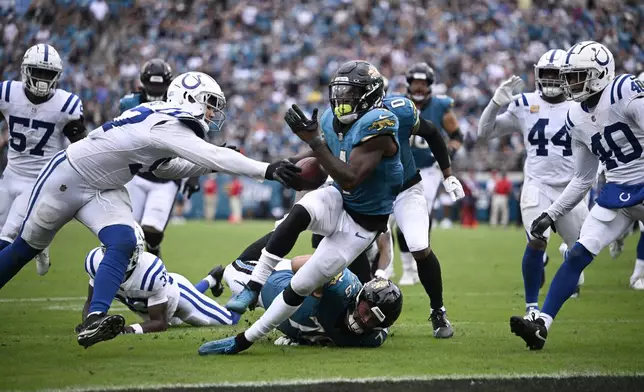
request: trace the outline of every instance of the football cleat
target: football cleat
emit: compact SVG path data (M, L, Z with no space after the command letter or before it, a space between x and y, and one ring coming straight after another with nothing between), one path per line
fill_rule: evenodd
M120 315L107 315L103 313L91 313L82 324L77 338L78 344L86 348L87 348L99 342L111 340L123 332L125 324L125 319Z
M632 289L639 290L644 290L644 277L640 276L631 276L630 281L630 286Z
M237 345L235 336L226 338L212 341L205 343L199 347L198 351L199 355L203 356L208 355L229 355L236 354L246 349L242 348Z
M38 275L43 276L47 273L51 265L50 261L49 252L49 248L47 247L40 253L35 257Z
M229 300L225 306L228 310L241 314L245 313L247 309L253 310L256 307L259 295L254 291L250 289L247 285L244 285L244 288L242 292L234 296Z
M530 350L541 350L545 344L547 337L547 330L544 323L540 318L535 321L527 320L525 318L518 316L512 316L510 319L511 332L522 338Z
M537 321L535 320L539 318L540 312L539 308L534 306L531 306L526 308L526 312L523 318L526 320L533 321Z
M609 253L612 259L614 259L618 258L621 254L623 250L624 246L624 238L619 238L612 242L609 246Z
M434 309L430 315L429 321L431 321L433 330L433 335L435 338L442 339L451 338L454 334L453 328L446 315L446 312L441 309Z
M410 286L418 284L420 280L417 273L415 272L410 272L404 271L398 284L400 286Z
M222 295L224 290L223 277L224 269L222 265L219 265L209 272L209 276L211 276L216 282L214 286L210 288L213 297L218 297Z

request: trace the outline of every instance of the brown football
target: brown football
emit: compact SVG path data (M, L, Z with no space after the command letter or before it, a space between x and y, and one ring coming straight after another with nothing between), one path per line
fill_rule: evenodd
M304 190L313 190L318 188L325 183L328 177L327 173L315 157L309 157L300 160L295 164L303 170L298 174L298 178L296 182L297 188Z

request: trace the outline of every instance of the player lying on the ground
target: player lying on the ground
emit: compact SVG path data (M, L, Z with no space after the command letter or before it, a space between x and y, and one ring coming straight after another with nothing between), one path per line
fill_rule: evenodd
M306 298L300 308L286 320L278 325L277 329L286 335L275 340L275 345L331 345L349 347L380 347L388 336L388 327L392 325L401 313L403 300L402 293L394 283L382 278L376 278L363 285L348 268L329 281ZM262 288L257 305L266 309L289 285L294 274L310 259L310 255L296 256L293 260L284 260L279 263ZM223 274L224 280L234 294L240 293L250 278L254 266L249 264L244 252L236 261L228 265ZM198 350L201 355L210 354L210 346L207 342Z
M593 184L600 160L606 169L606 183L584 223L578 240L570 250L552 281L540 316L535 322L515 316L510 319L511 331L523 339L531 350L543 349L550 328L561 307L574 291L580 274L604 248L614 241L637 220L644 219L644 104L644 83L631 75L620 75L615 78L615 63L612 53L602 44L592 41L586 41L576 44L568 50L561 72L564 82L563 88L569 98L577 102L569 110L566 117L566 126L572 137L575 159L575 170L574 177L554 203L534 221L531 227L531 235L540 238L556 221L569 212L580 202Z
M145 251L145 238L142 229L136 224L135 229L137 237L137 249L134 253L126 271L125 279L120 286L115 298L143 319L143 322L123 327L123 333L145 333L165 331L170 325L174 326L184 323L193 326L235 325L240 317L237 313L231 312L203 293L210 288L215 296L219 296L223 290L222 279L223 269L220 265L214 269L200 282L194 285L181 275L176 273L168 273L162 260L154 255ZM83 321L87 316L93 292L95 274L103 259L105 248L101 246L90 251L85 260L85 269L89 277L88 297L83 308ZM81 327L80 323L76 329L78 333Z

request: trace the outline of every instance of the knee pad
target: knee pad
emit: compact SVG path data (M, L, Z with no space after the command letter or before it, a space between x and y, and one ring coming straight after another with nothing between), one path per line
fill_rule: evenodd
M582 270L591 263L595 256L581 243L577 242L569 251L565 261L563 262L567 263L575 269Z
M132 227L125 225L111 225L113 226L108 226L102 229L98 234L99 239L106 249L106 252L117 252L127 256L125 259L127 263L135 251L137 244L135 233Z
M408 246L401 230L397 226L396 231L396 237L398 241L400 251L403 252L409 252Z
M290 306L298 306L302 304L306 297L305 295L300 295L295 292L290 284L289 285L283 292L283 298L285 303Z
M149 248L155 249L159 247L164 237L164 233L157 230L148 226L144 226L142 227L145 237L145 241Z

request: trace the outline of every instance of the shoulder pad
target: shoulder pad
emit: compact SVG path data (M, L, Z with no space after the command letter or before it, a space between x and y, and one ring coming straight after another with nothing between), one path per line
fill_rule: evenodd
M375 134L384 131L397 131L399 124L398 118L390 111L383 108L379 108L370 111L361 118L362 122L361 126L368 132L366 133Z
M387 98L383 103L389 111L395 114L401 124L403 123L407 124L411 123L413 126L418 120L418 111L415 104L412 101L405 97L398 97L396 98Z
M435 97L439 99L439 100L445 108L451 108L454 104L454 100L450 97L446 95L441 94L436 96Z
M61 95L68 94L67 98L63 101L64 103L60 109L61 112L65 113L71 117L71 119L78 119L83 113L83 106L82 101L78 95L68 92L64 90L57 90Z
M571 120L571 113L573 113L573 115L572 117L574 117L574 112L577 107L579 107L579 104L573 106L571 106L566 115L565 124L565 128L566 126L567 130L571 130L575 125L572 119Z
M644 91L644 84L633 75L629 74L624 74L617 76L608 88L610 88L610 101L611 105L622 100L626 103L638 96L641 96Z
M204 139L206 135L202 122L191 116L187 117L178 117L177 119L184 125L193 131L200 138Z
M15 91L21 88L21 82L8 80L6 81L0 82L0 106L3 106L11 101L11 90Z

